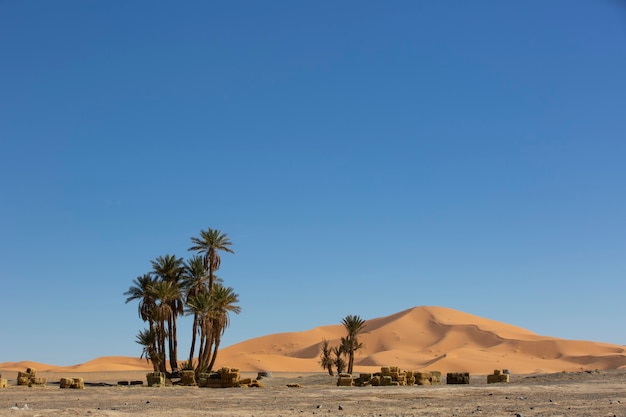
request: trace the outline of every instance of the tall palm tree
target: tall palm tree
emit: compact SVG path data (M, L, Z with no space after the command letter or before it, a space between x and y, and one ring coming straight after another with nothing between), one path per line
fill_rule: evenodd
M219 230L208 228L208 230L200 230L200 237L192 237L191 240L194 245L188 249L204 255L204 266L209 272L209 291L212 291L215 281L215 271L219 269L221 263L221 259L219 253L221 251L232 253L235 253L230 247L232 243L226 234Z
M191 300L200 294L208 294L208 276L206 268L204 266L204 262L201 256L195 255L185 262L184 268L183 283L182 285L186 294L185 303L192 308L187 310L187 314L193 314L192 336L189 357L188 366L192 367L197 337L199 331L200 313L199 309L195 309L190 304Z
M358 337L365 327L366 323L364 319L357 315L349 315L342 319L342 323L348 334L345 338L342 338L342 346L348 355L348 367L347 372L351 374L353 372L354 358L354 353L364 346L358 341Z
M164 256L160 256L151 261L154 274L158 276L162 281L170 284L176 295L167 301L170 307L170 315L167 319L168 333L168 344L170 364L173 373L178 372L178 354L177 350L178 346L177 335L177 317L183 314L184 310L184 304L180 287L184 269L184 263L182 258L178 258L174 255L167 254Z
M191 314L196 318L197 331L200 337L199 342L198 362L196 368L197 374L207 371L211 349L212 321L213 309L214 304L212 298L208 292L201 292L188 298L186 313ZM189 364L193 363L191 359Z
M165 345L166 339L171 340L172 336L169 331L172 326L166 326L173 314L172 309L172 305L176 299L180 298L180 289L171 282L167 281L157 280L149 289L153 298L155 299L155 305L152 311L155 321L155 327L154 327L158 357L161 368L160 372L166 372L166 350ZM178 366L172 366L172 361L170 355L170 365L174 373Z
M221 337L230 323L229 317L229 313L239 314L242 308L236 304L239 300L238 296L231 287L225 287L220 284L216 284L210 294L213 305L212 319L213 343L213 351L211 360L208 366L208 370L212 369L216 359L219 346L221 341Z

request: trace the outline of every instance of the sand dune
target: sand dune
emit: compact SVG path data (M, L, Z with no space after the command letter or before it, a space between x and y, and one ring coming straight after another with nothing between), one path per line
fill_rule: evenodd
M11 362L0 363L0 370L7 371L23 371L27 368L34 368L41 372L99 372L122 371L135 371L152 370L152 366L144 359L130 357L112 356L98 358L84 363L70 366L58 366L29 361Z
M394 365L417 370L464 371L476 373L488 373L497 368L506 368L516 373L526 373L576 371L583 369L614 369L626 366L626 352L624 346L585 341L573 341L541 336L522 328L442 307L416 307L386 317L368 320L365 332L361 337L364 347L356 354L355 371L374 371L383 366ZM319 344L324 337L336 346L345 332L341 325L319 327L306 332L276 334L246 341L223 349L218 356L218 362L248 370L298 371L309 372L319 371Z
M355 371L377 371L383 366L393 365L416 370L462 371L485 374L499 368L506 368L517 374L532 373L626 368L626 352L624 346L587 341L574 341L541 336L522 328L442 307L416 307L385 317L369 320L360 339L365 346L356 354ZM324 338L336 346L345 332L342 325L320 326L309 331L275 334L248 340L220 350L216 366L233 366L245 371L267 370L277 372L322 372L319 363L319 345ZM145 360L125 357L103 357L85 363L68 367L59 367L31 362L0 363L0 370L18 371L30 367L49 372L90 372L151 370L150 365Z

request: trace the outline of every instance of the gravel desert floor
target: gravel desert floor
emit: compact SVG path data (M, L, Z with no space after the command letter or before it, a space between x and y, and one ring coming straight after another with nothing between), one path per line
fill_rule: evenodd
M53 382L59 378L49 373L47 386L42 388L15 386L15 380L9 380L9 387L0 391L0 416L135 416L140 415L163 416L355 416L559 416L626 416L626 370L616 370L534 375L514 375L508 384L486 384L486 376L472 376L469 385L412 386L398 387L336 387L336 378L321 374L276 374L262 380L264 388L238 388L216 389L176 386L160 388L149 388L145 386L86 386L84 390L61 389ZM83 375L85 382L112 382L121 378L138 379L145 373L105 374L92 373ZM287 387L296 384L300 387Z

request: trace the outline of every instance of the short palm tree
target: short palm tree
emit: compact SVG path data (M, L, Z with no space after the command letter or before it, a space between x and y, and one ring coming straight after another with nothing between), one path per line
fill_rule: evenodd
M327 339L323 339L321 346L320 364L323 369L327 370L330 376L334 375L333 371L334 363L332 356L332 350Z
M345 370L346 364L346 363L343 357L343 353L344 353L341 347L342 346L336 346L332 348L332 352L333 352L335 356L333 360L333 362L337 370L337 373L340 374Z
M209 273L209 291L212 291L215 281L215 271L219 269L221 263L221 259L219 253L220 251L234 253L234 252L230 247L232 243L226 234L219 230L208 228L208 230L200 230L200 237L192 237L191 240L194 245L188 249L204 255L204 265Z
M154 372L160 371L161 367L159 361L159 356L156 347L156 334L154 330L150 329L145 329L140 331L136 337L136 343L140 344L143 348L141 358L145 357L148 361L152 363Z
M354 358L354 353L364 346L358 341L358 337L365 327L366 321L357 315L348 315L341 321L348 334L345 338L342 338L342 345L348 356L348 367L347 372L351 374L353 372Z

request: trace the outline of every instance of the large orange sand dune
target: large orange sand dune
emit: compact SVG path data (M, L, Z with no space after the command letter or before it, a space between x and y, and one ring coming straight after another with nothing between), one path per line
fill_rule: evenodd
M494 369L505 368L517 373L576 371L583 369L611 369L626 367L626 354L624 346L593 342L566 340L542 336L521 328L442 307L416 307L386 317L368 320L364 333L359 339L365 346L356 354L355 371L374 371L389 365L418 370L463 371L478 373L490 373ZM320 327L304 332L275 334L249 340L229 347L220 351L217 362L247 370L264 370L313 372L320 371L319 360L319 345L324 337L333 345L338 345L341 336L346 335L342 325Z
M386 317L368 320L360 340L365 346L356 354L355 371L375 371L390 365L417 370L463 371L486 374L497 368L506 368L515 373L578 371L582 369L613 369L626 367L625 346L586 341L574 341L541 336L521 328L442 307L416 307ZM237 367L244 371L267 370L277 372L322 372L319 363L319 345L324 338L336 346L345 332L342 325L321 326L304 332L274 334L245 341L220 350L217 365ZM51 372L89 372L151 370L149 364L139 358L115 357L102 357L86 363L69 367L60 367L30 362L0 363L0 370L22 370L28 367Z

